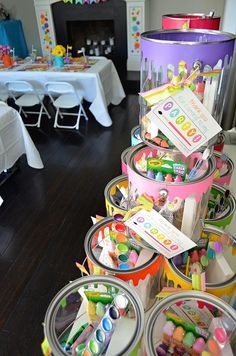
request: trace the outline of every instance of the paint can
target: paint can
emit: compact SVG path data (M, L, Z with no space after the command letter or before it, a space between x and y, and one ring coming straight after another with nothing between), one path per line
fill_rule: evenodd
M127 156L129 152L132 147L131 146L129 147L122 152L121 157L121 171L123 175L127 175Z
M208 352L214 348L221 351L213 354L233 355L235 350L235 335L236 311L225 302L218 298L207 293L190 291L182 291L184 292L174 293L157 304L148 317L146 326L144 332L144 338L146 355L150 356L163 355L167 354L168 350L177 350L174 354L183 355L184 353L194 355L201 355L203 351L208 351L207 355L214 355ZM215 332L219 326L226 337L224 340ZM219 348L219 338L221 343ZM182 336L178 337L181 332ZM179 352L181 348L183 352ZM213 338L215 342L211 341Z
M127 210L128 198L128 180L126 175L123 175L116 177L109 182L106 186L104 192L106 209L108 217L118 213L123 214L125 214ZM127 198L126 198L123 193L126 192L127 194ZM117 187L122 189L122 193L120 190L117 190Z
M214 181L215 183L223 186L227 186L230 185L231 180L234 168L234 164L232 160L225 154L221 154L217 152L214 152L214 156L216 160L216 167L219 172L219 176L214 179Z
M140 112L141 134L142 139L157 145L164 144L164 148L172 148L159 131L157 126L147 115L153 105L163 100L165 90L173 89L181 88L184 82L191 87L194 93L212 115L219 124L221 124L223 111L226 106L226 102L225 98L229 95L229 74L231 66L234 49L235 35L219 31L199 29L180 30L160 30L144 32L141 36L141 58L140 81L140 93L148 92L149 105L145 99L140 96ZM160 89L158 95L156 89Z
M165 156L167 160L163 162L162 154L156 146L156 148L148 147L143 144L139 144L131 149L127 157L127 167L129 186L129 209L137 205L137 197L144 196L153 202L155 211L156 210L167 219L176 227L188 236L197 238L196 232L201 224L200 221L206 214L207 204L213 180L213 176L215 169L215 161L212 157L207 161L205 161L198 176L193 180L179 181L175 175L175 181L167 181L167 173L163 181L157 180L157 174L154 179L150 177L148 170L147 158L153 159L157 158L156 162L162 164L165 162L175 162L172 167L174 170L174 164L177 163L177 170L178 174L183 174L184 170L191 170L197 160L202 157L202 152L195 152L186 159L179 151L171 151ZM168 165L166 163L162 167Z
M233 218L235 212L236 206L236 200L233 194L227 189L217 184L213 184L211 191L209 200L208 205L208 209L207 216L204 221L205 224L210 225L218 226L219 228L224 229L229 226Z
M206 292L207 292L225 300L226 302L234 304L232 298L236 288L236 266L235 262L236 246L236 240L232 238L230 245L224 244L222 252L218 253L215 252L213 257L209 257L207 266L205 270L206 280ZM186 255L181 255L182 263L180 259L177 263L177 258L169 259L170 260L164 259L164 267L163 272L162 287L168 287L181 288L187 290L193 289L191 277L187 276L186 274ZM226 233L218 228L217 227L208 225L204 227L199 242L197 242L198 247L200 246L204 246L204 241L209 240L208 247L205 248L208 252L209 242L211 247L216 242L223 242L227 237ZM191 266L187 269L191 272ZM200 256L200 251L197 255ZM207 251L207 257L209 254Z
M141 128L139 124L138 126L135 126L131 131L131 146L134 146L142 142L140 135Z
M163 256L144 249L136 244L134 240L129 237L125 226L119 222L117 222L112 218L105 218L90 228L85 238L84 245L88 263L90 274L95 275L112 275L127 282L129 285L133 286L142 301L145 311L149 309L154 304L160 285L160 278L162 274L162 268ZM107 240L110 242L111 235L115 244L110 245L107 248ZM131 252L136 256L136 262L131 261ZM112 262L107 255L107 251L110 256L114 256ZM104 251L105 247L104 242L105 240L107 250ZM104 238L108 236L108 240ZM135 254L131 251L136 251Z
M220 17L209 14L211 15L208 15L200 13L193 13L191 14L167 14L162 16L162 28L165 29L200 29L219 30L220 22Z
M144 326L144 313L142 304L136 292L127 284L117 278L105 276L91 276L77 279L61 289L51 302L47 310L44 321L44 332L46 341L42 344L48 344L48 352L44 346L44 354L57 356L70 355L96 355L105 354L101 351L107 347L106 354L113 355L137 355Z
M214 147L214 150L218 152L222 152L224 148L225 138L225 136L223 132L221 132L218 136L217 142L216 143Z

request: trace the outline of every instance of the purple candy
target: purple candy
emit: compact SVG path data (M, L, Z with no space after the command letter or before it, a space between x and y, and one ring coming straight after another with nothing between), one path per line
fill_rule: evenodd
M180 253L179 255L175 256L172 258L172 262L177 266L183 265L182 264L182 257Z

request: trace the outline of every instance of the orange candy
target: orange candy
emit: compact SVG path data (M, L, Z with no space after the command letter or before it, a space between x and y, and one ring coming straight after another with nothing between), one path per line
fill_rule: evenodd
M217 342L213 339L209 339L207 343L208 348L212 355L215 356L220 356L221 354L221 350Z
M184 327L178 326L174 331L173 335L173 339L179 342L182 342L183 338L184 338L185 332L183 328Z

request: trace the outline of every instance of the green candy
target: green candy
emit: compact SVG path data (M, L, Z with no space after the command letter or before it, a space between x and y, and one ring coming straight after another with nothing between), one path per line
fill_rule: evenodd
M100 317L103 317L105 314L105 305L104 307L103 303L99 302L96 304L96 315Z
M208 257L204 255L202 257L201 255L200 262L203 267L207 267L209 262Z
M196 339L193 333L191 332L187 332L184 337L182 342L184 343L182 344L189 348L191 348Z

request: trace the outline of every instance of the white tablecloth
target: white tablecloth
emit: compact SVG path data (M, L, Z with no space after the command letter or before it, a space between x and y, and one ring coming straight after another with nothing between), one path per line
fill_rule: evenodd
M44 85L46 81L65 81L73 84L77 90L84 98L86 100L91 103L89 108L99 123L106 127L112 126L112 121L107 110L107 106L111 103L115 105L119 104L125 96L125 94L115 67L112 61L105 58L99 58L97 62L84 72L36 71L21 71L16 69L14 70L4 71L0 72L0 83L4 83L9 80L26 80L33 84L41 93L45 92Z
M28 132L25 127L21 118L18 112L12 108L6 106L0 105L0 173L7 169L11 168L21 155L26 154L27 161L29 165L34 168L40 169L44 167L39 153L34 144Z

